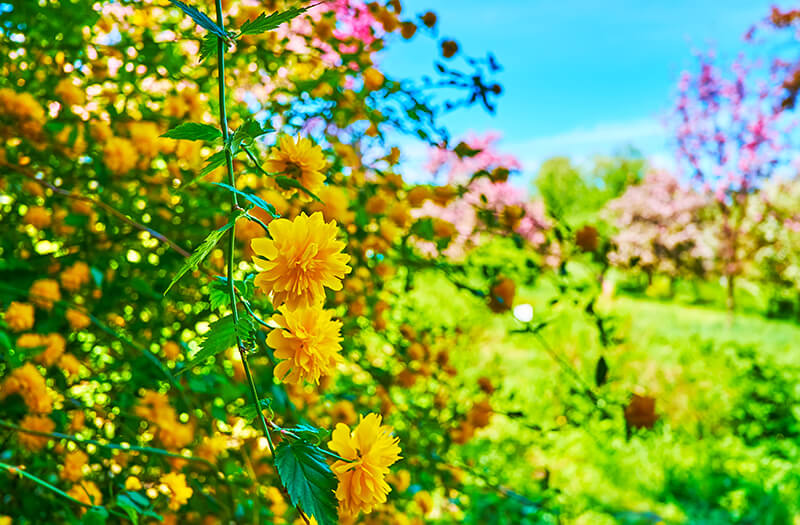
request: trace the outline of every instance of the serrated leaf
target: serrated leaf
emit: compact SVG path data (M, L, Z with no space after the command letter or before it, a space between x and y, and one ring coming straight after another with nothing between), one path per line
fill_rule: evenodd
M83 525L105 525L109 516L108 511L104 507L96 506L89 509L83 516L80 522Z
M220 229L212 231L184 263L182 267L177 271L170 284L164 292L165 296L174 284L185 274L190 271L194 271L213 249L228 229L232 227L235 222L229 222Z
M249 201L253 205L261 208L268 213L274 218L280 218L280 216L273 205L267 202L256 195L247 193L237 189L227 184L221 183L211 183L233 192Z
M275 465L281 479L289 494L293 505L299 506L308 514L316 518L319 525L334 525L338 522L337 503L334 493L337 482L336 477L330 469L323 454L317 447L302 441L284 441L277 446L275 453Z
M218 52L218 40L216 36L212 33L208 33L201 42L200 47L200 62L211 56L216 56Z
M299 424L295 427L289 428L284 428L285 431L291 432L300 438L314 445L320 445L329 435L329 430L317 428L307 424Z
M192 140L213 141L221 137L221 133L219 129L211 125L199 123L187 122L181 124L176 127L171 129L162 135L162 137L180 140Z
M269 15L262 13L255 19L246 21L240 28L240 33L237 38L248 34L252 35L266 32L275 29L284 23L289 21L307 11L307 8L295 7L290 8L283 12L275 12Z
M251 402L240 408L235 412L238 416L249 421L256 419L257 415L256 409ZM259 399L259 405L262 410L268 410L272 413L271 405L272 403L271 399L267 398Z
M230 137L227 146L230 150L232 155L236 155L244 142L245 145L251 145L255 139L271 130L264 129L255 119L251 118L234 131L234 132Z
M302 191L318 202L322 202L320 198L302 185L300 182L295 179L282 175L280 175L275 178L275 180L280 187L284 189L298 189Z
M197 177L184 186L187 187L192 185L207 176L214 170L222 166L226 163L226 153L224 149L215 153L207 159L207 163L206 164L199 173Z
M208 31L226 40L229 38L229 35L210 18L196 8L190 6L179 0L170 0L168 1L179 8L190 17L199 25Z
M234 323L233 315L230 314L212 323L209 327L209 330L200 344L200 350L196 353L188 364L175 375L184 373L203 363L209 358L237 345L237 327L238 329L238 336L243 340L247 340L251 339L255 330L249 318L245 317L239 318L238 323Z
M226 278L218 276L210 285L209 302L213 311L221 307L230 304L230 294L228 286L228 282ZM253 285L252 275L244 280L234 280L234 285L244 299L250 301L254 294L254 283Z

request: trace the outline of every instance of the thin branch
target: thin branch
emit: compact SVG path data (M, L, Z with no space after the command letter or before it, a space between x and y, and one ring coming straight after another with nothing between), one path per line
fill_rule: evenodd
M75 200L87 202L104 210L118 218L127 224L137 229L148 233L185 257L189 257L191 254L173 241L162 234L132 219L115 208L109 205L97 198L74 193L62 188L58 187L47 181L39 178L30 170L24 167L1 160L0 161L0 166L10 169L39 184L49 189L55 193Z

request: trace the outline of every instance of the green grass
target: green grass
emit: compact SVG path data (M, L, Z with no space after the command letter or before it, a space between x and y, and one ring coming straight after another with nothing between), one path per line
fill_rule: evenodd
M795 466L800 460L800 442L767 433L780 425L799 424L800 415L799 393L800 368L800 326L790 322L770 320L754 314L737 314L732 320L727 312L718 309L621 296L600 301L597 309L612 318L620 343L603 349L592 320L584 312L586 298L577 296L550 306L556 290L544 279L536 287L519 289L515 302L533 304L537 321L549 321L541 333L544 342L564 359L584 383L592 385L597 361L602 355L609 365L609 383L596 389L612 418L597 418L597 410L581 391L580 383L551 357L535 335L508 333L523 326L510 314L492 315L477 297L456 289L440 277L426 276L408 299L421 319L458 327L466 333L468 343L456 353L456 361L468 383L482 376L500 378L491 402L497 412L490 425L464 447L464 457L479 457L476 467L502 484L533 498L542 497L569 523L654 523L658 517L668 523L792 523L792 515L800 519L800 477ZM654 397L660 420L652 430L637 431L630 439L626 436L621 408L633 392ZM511 419L503 413L522 412L524 416ZM547 487L541 480L544 472L550 473ZM542 432L529 428L537 425L551 430Z

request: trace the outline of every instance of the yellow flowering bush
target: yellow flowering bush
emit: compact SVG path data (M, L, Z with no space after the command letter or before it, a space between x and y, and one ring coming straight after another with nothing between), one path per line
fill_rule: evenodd
M392 132L408 133L461 160L478 152L454 145L419 92L382 71L377 54L396 39L435 37L436 16L404 14L401 2L344 1L316 4L284 1L100 2L16 2L0 14L11 37L0 44L9 60L0 65L0 169L0 221L10 226L0 242L0 430L15 436L0 458L2 512L29 522L298 523L410 523L439 512L442 490L454 498L486 497L481 477L464 478L456 448L488 426L494 413L489 395L451 361L451 354L470 347L470 337L408 310L416 276L431 271L454 281L486 309L504 313L512 307L515 283L500 273L501 264L484 264L480 276L467 275L461 259L483 234L498 234L530 248L537 260L550 250L546 241L530 241L546 227L529 205L491 209L480 197L470 202L471 180L438 186L408 184L399 174L403 151L391 143ZM467 206L476 218L466 232L448 206ZM457 522L470 504L452 503L442 519ZM32 514L29 492L45 502ZM490 74L475 60L477 78ZM448 44L445 57L459 49Z

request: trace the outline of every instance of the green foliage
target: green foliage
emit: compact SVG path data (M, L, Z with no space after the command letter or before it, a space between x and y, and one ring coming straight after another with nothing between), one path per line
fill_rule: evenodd
M176 282L177 283L183 275L190 271L196 270L201 262L209 255L219 241L224 235L233 225L236 221L232 221L220 228L211 232L185 262L176 273L164 293L165 296Z
M275 12L269 15L262 13L255 19L246 21L241 27L239 37L246 35L254 35L270 31L289 21L307 11L307 8L294 6L282 12Z
M185 366L177 374L186 372L203 363L209 358L237 345L237 341L249 342L253 340L255 328L251 320L247 317L241 317L235 324L233 314L229 314L210 324L208 331L200 345L200 349Z
M188 185L194 184L194 183L210 174L214 170L222 166L226 163L226 152L224 149L215 153L207 159L207 163L206 164L199 173L197 177L191 181Z
M201 62L208 58L213 56L217 56L218 50L218 40L216 36L209 32L203 39L200 44L200 60Z
M228 39L229 37L225 31L205 14L179 0L168 0L174 5L180 8L185 13L195 21L198 25L217 36L224 39Z
M117 495L115 502L115 506L123 511L134 525L140 524L140 517L157 519L158 521L162 521L162 517L153 511L150 501L144 496L136 492L131 491L127 491Z
M293 178L282 175L275 176L276 183L283 189L289 190L290 189L299 189L305 193L309 196L315 201L322 202L320 198L309 190L304 186L297 180Z
M249 421L252 421L256 419L258 415L258 412L255 407L251 402L242 407L236 412L238 416L243 418ZM272 414L272 400L268 398L261 398L258 404L262 411L267 410Z
M212 310L217 310L222 307L226 306L230 304L230 293L227 278L218 276L210 285L209 298L209 302ZM255 292L253 280L253 275L243 280L234 280L235 288L244 300L251 300Z
M587 222L594 223L597 219L597 212L609 201L621 195L628 185L637 183L641 179L645 164L644 160L635 156L625 157L597 158L592 169L583 170L573 165L569 159L564 157L555 157L544 162L541 166L534 183L550 214L571 227L577 227Z
M274 206L256 195L242 191L227 184L221 183L213 183L232 192L250 202L252 206L256 206L267 212L274 218L279 218L280 216L276 211Z
M334 475L328 466L326 458L318 448L304 441L296 440L280 443L275 451L275 464L281 479L288 491L293 504L300 507L308 514L314 517L320 525L335 525L338 521L337 504L334 492L337 483Z
M161 136L163 137L181 140L198 140L211 142L221 138L221 133L218 128L205 124L199 123L185 122L168 131Z

